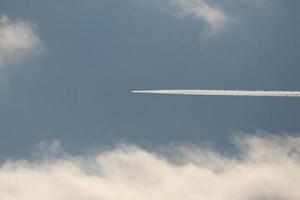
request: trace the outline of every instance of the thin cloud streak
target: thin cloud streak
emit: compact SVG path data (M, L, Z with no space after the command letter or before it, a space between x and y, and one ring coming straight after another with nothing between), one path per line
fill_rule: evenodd
M150 94L155 94L176 95L190 95L211 96L247 96L252 97L250 96L257 97L300 97L300 91L273 91L253 90L202 90L186 90L180 89L178 90L138 90L132 91L133 93Z

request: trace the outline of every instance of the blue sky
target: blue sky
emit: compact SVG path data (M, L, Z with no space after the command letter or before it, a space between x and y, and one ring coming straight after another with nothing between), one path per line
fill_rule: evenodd
M0 199L11 200L56 200L81 199L130 200L134 199L185 200L251 200L282 199L293 200L300 199L300 147L299 98L148 95L132 94L131 90L180 89L265 90L299 91L300 13L300 2L293 0L63 0L0 0Z
M1 0L0 14L10 20L11 24L25 23L32 32L30 37L37 37L37 41L16 52L2 64L1 78L0 127L1 138L0 146L1 158L28 156L33 146L41 141L59 140L68 151L78 153L105 145L110 145L123 140L148 147L173 143L213 143L219 148L227 148L231 135L241 132L253 133L260 129L275 134L289 133L293 134L298 132L300 127L297 121L299 110L298 99L222 97L141 96L129 93L134 89L249 89L276 90L299 90L299 24L298 3L294 1L267 0L255 1L246 0L216 1L177 1L109 0L72 1L68 0L50 1L27 0L23 1Z

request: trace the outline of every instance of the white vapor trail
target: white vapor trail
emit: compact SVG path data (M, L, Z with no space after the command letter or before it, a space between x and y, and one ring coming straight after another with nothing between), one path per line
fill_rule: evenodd
M252 90L191 90L179 89L181 90L175 89L177 90L138 90L132 91L133 93L152 94L156 94L177 95L192 95L211 96L243 96L264 97L300 97L300 91L272 91Z

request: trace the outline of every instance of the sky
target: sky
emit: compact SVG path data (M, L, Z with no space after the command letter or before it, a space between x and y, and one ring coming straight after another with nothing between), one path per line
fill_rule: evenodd
M182 89L260 90L300 90L299 67L300 37L300 2L292 0L121 0L22 0L0 0L0 185L9 185L4 189L0 189L0 197L10 200L19 199L41 199L43 194L29 192L34 185L43 185L50 199L77 199L73 195L80 199L121 199L111 192L116 186L125 199L195 199L204 198L209 200L228 199L300 199L295 186L300 184L299 115L299 98L246 97L186 96L132 94L131 90ZM203 192L196 191L203 178L209 180L217 188L203 188ZM173 186L159 177L170 177L175 182ZM31 176L36 176L36 182L25 187ZM237 186L241 187L237 193L225 192ZM270 182L270 186L261 191L259 185ZM253 181L242 174L253 173ZM292 192L288 193L282 187L287 184ZM153 186L152 182L159 182L160 189ZM106 189L99 192L97 184ZM254 187L254 192L252 197L248 191ZM20 184L13 183L17 176ZM183 183L187 188L180 192ZM11 191L19 191L15 197ZM66 178L60 181L61 174ZM144 196L150 192L153 196ZM198 177L191 181L190 177ZM152 172L148 167L155 168ZM222 187L228 183L228 188Z

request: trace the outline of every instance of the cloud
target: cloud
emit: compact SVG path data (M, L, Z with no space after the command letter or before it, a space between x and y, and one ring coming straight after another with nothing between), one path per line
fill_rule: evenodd
M234 0L230 1L214 0L167 0L165 1L170 2L171 8L175 13L175 15L180 16L190 16L202 21L209 25L211 33L215 33L220 31L225 28L230 24L239 22L240 15L238 10L242 10L246 11L247 7L248 9L250 4L253 8L253 5L256 9L265 8L270 3L275 1L271 0Z
M226 156L219 152L194 146L176 147L170 147L165 149L164 153L150 152L138 147L130 145L121 145L115 149L100 153L96 155L74 157L65 155L57 156L59 144L55 142L50 148L50 156L46 156L40 161L8 161L0 167L0 199L11 200L66 200L70 199L77 200L83 199L88 200L97 200L101 199L110 200L130 200L134 199L145 200L197 200L201 199L210 200L269 200L273 199L296 200L300 199L300 138L288 136L246 136L234 139L239 151L235 156ZM55 156L51 156L51 152L55 152ZM46 146L43 145L43 152Z
M0 69L2 69L6 66L10 64L18 62L25 59L29 56L39 53L43 49L41 48L42 44L39 35L38 35L36 26L28 21L20 20L21 19L14 21L6 16L2 16L0 19Z
M226 22L228 22L229 17L225 14L224 10L221 7L213 6L208 3L204 0L171 0L171 4L176 8L177 8L178 14L181 16L185 16L189 15L201 20L202 20L208 24L211 28L211 29L215 31L220 29Z

